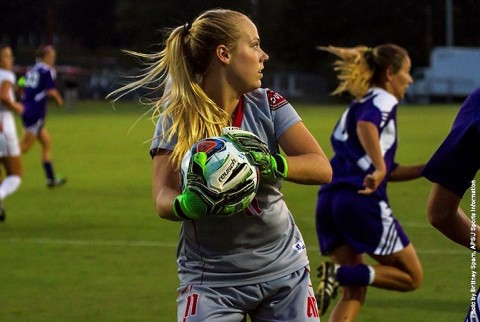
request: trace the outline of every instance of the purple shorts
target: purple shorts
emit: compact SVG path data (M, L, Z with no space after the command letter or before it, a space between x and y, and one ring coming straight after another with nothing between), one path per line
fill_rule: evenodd
M394 218L387 201L359 194L353 189L342 188L338 189L323 190L319 192L316 209L316 229L321 253L326 256L337 247L344 245L351 245L358 254L365 253L379 255L388 255L404 249L410 242L398 221Z
M23 116L22 119L25 130L33 134L38 137L38 135L39 137L42 129L43 129L45 122L43 118L28 118Z

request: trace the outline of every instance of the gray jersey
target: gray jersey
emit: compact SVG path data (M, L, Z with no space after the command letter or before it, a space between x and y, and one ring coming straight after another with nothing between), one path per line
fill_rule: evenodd
M256 196L247 210L228 217L208 217L197 221L187 220L182 222L177 258L181 285L200 284L215 286L234 286L261 283L287 275L307 265L308 260L303 239L285 202L281 190L281 181L262 179ZM282 96L268 89L259 89L243 95L243 116L240 127L254 133L267 143L273 153L279 152L278 139L286 130L301 120L295 110ZM172 150L176 140L168 142L163 138L162 119L158 120L151 149L159 148Z

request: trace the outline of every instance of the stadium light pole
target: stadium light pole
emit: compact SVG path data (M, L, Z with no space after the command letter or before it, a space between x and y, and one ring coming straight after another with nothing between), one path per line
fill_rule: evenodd
M454 45L454 37L453 28L454 30L453 23L453 7L452 0L446 0L446 46L450 47Z

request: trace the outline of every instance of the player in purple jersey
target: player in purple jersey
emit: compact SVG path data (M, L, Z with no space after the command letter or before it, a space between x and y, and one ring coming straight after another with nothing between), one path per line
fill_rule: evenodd
M191 23L172 29L169 33L163 50L156 54L138 56L150 59L150 70L137 82L126 86L120 91L161 84L166 87L162 97L155 103L155 112L159 117L150 151L153 158L153 197L158 215L164 219L181 222L180 239L177 256L180 285L178 292L178 321L212 321L225 322L246 321L248 315L254 321L319 321L318 310L312 287L304 242L280 191L282 179L304 184L322 184L331 181L331 167L324 153L293 108L285 98L271 90L260 88L264 65L269 57L260 47L260 38L255 25L248 17L236 11L217 9L204 12ZM246 139L245 151L256 161L267 161L258 164L262 176L256 196L247 209L231 214L212 214L202 199L202 186L198 185L195 191L185 190L179 192L179 168L181 159L194 143L203 138L220 135L229 124L245 130L228 129L228 134L234 140ZM255 145L267 147L263 152L254 149ZM280 146L285 155L280 155Z
M47 99L52 98L58 106L64 105L64 101L60 93L56 88L56 72L54 68L56 57L56 51L54 47L49 45L39 47L36 53L37 63L27 72L23 93L22 101L25 107L22 117L24 129L20 144L22 153L27 153L37 139L41 146L41 155L42 165L45 172L47 187L51 188L65 184L65 178L56 177L52 163L52 143L50 134L46 127L45 122L47 111Z
M320 280L317 295L320 310L324 314L339 285L344 287L342 294L330 316L330 321L353 321L357 316L366 297L366 290L368 285L391 290L410 291L419 287L423 277L421 265L414 248L390 209L387 193L387 181L402 181L418 178L423 165L407 166L395 163L395 154L397 147L397 104L404 96L406 88L413 82L410 73L411 62L406 50L394 44L386 44L371 48L361 46L352 48L324 47L320 48L336 55L338 59L335 64L340 84L333 94L350 92L355 98L338 122L330 139L335 153L331 161L333 172L332 182L322 187L319 192L316 211L316 225L321 254L330 256L332 262L323 262L318 269ZM365 265L364 253L376 261L377 265Z
M4 199L17 190L21 183L22 173L22 167L21 156L13 113L20 114L23 112L23 105L16 101L14 90L16 82L15 75L12 70L14 58L11 47L7 45L0 45L0 162L6 173L0 184L0 222L5 221Z
M480 229L459 206L462 199L467 189L471 187L476 174L480 168L480 118L480 89L476 89L465 101L459 111L449 134L431 158L423 170L422 175L434 183L428 201L427 213L430 223L451 240L459 244L476 251L480 250ZM480 306L479 291L475 300L471 302L476 304L472 311L472 305L465 321L472 322L480 320Z

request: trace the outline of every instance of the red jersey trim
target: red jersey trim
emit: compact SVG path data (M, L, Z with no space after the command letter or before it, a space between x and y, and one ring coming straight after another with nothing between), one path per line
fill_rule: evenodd
M242 119L243 121L244 110L243 99L243 95L241 96L237 106L234 111L232 115L233 124L231 124L235 127L241 127Z
M272 90L268 89L267 91L267 95L270 107L271 110L275 110L280 108L285 105L289 103L288 102L283 96L276 92Z

